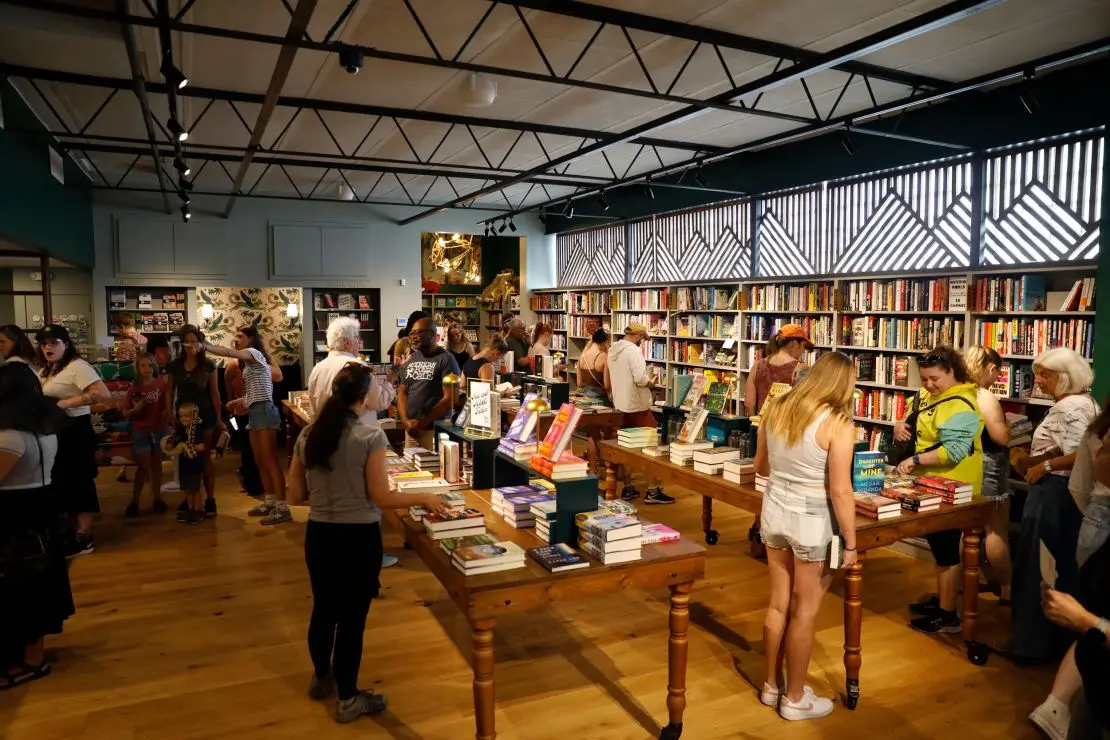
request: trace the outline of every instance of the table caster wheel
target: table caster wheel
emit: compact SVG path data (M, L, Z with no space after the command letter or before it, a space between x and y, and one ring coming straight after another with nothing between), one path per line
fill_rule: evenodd
M983 643L975 642L970 642L967 646L967 656L969 661L973 664L979 666L983 666L987 664L990 652L989 646Z
M719 534L717 530L712 529L705 531L705 541L708 545L712 546L717 544L719 540Z
M407 540L403 542L403 548L406 550L412 550L412 544Z
M659 736L659 740L677 740L681 737L682 731L682 724L669 724L662 729Z
M850 679L847 682L847 691L843 699L844 706L850 710L856 710L860 697L859 681Z

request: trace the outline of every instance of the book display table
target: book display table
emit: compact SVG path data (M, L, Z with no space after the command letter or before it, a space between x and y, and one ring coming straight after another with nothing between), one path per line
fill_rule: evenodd
M624 418L624 414L610 407L600 407L596 410L584 411L576 425L576 429L596 428L616 430L621 428ZM541 439L545 436L555 416L555 411L541 412L536 428L536 435ZM511 424L518 411L505 411L508 421Z
M666 587L670 589L667 705L668 719L659 736L662 740L677 740L681 735L685 700L690 594L694 582L704 577L706 558L705 549L686 539L671 543L644 546L642 560L605 567L592 558L588 568L552 574L529 557L522 568L488 574L468 576L456 569L444 549L427 535L423 526L400 511L388 510L383 517L401 530L406 542L432 572L471 625L474 705L477 740L495 740L494 629L498 619L543 608L551 603L631 589L648 589ZM491 512L487 491L467 491L468 505L485 512L487 530L499 540L512 541L526 549L542 544L530 531L514 529Z
M464 444L470 445L473 465L471 485L478 489L487 489L495 486L494 477L493 456L500 441L500 437L481 435L475 435L468 433L462 428L446 421L435 421L434 430L436 437L435 447L437 451L439 446L439 433L446 433L451 440Z
M969 660L978 665L986 664L989 647L974 640L978 609L980 542L983 529L995 505L991 500L976 498L969 504L945 505L934 511L922 513L903 512L898 518L880 521L860 516L856 517L858 562L845 570L844 632L844 663L846 671L846 707L855 709L859 699L859 675L861 663L862 602L863 568L866 551L891 545L901 540L955 528L963 532L962 560L964 568L962 630ZM615 465L629 465L651 477L695 491L703 496L703 526L708 544L718 542L717 532L712 529L712 503L714 499L756 514L761 510L762 496L751 486L728 482L723 477L698 473L691 468L675 465L666 458L644 455L640 450L621 447L609 439L601 444L601 455L606 467L605 497L614 498L616 493Z
M286 453L291 458L297 438L302 430L311 424L312 420L308 412L287 400L282 400L281 406L286 436ZM404 447L404 430L392 419L380 419L378 423L380 428L384 431L391 447L398 449Z

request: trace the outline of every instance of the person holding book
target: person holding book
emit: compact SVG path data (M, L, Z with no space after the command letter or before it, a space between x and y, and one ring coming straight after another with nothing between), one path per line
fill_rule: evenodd
M551 354L550 348L553 337L553 331L551 326L543 322L539 322L533 327L532 334L532 343L528 351L528 356L533 363L532 372L537 374L543 369L535 364L535 360L537 356L549 357Z
M1055 560L1057 573L1055 589L1074 595L1078 569L1076 554L1083 515L1069 491L1069 481L1081 440L1099 413L1099 406L1087 391L1095 379L1089 362L1075 351L1067 348L1055 348L1042 353L1033 361L1034 383L1038 390L1054 399L1054 403L1034 432L1028 458L1015 462L1015 467L1030 485L1022 514L1021 529L1014 552L1013 615L1012 655L1026 660L1049 660L1063 653L1070 640L1066 632L1048 622L1041 607L1041 547L1045 547Z
M647 329L642 323L632 323L625 330L623 339L614 343L609 350L603 376L603 384L611 388L614 408L623 413L622 429L658 426L652 410L653 402L652 389L657 386L649 374L640 346L647 336ZM659 482L649 479L644 501L648 504L671 504L675 502L674 498L664 493ZM632 470L627 466L622 466L619 474L623 481L622 498L629 500L639 497L639 493L632 483Z
M408 333L412 351L402 370L401 379L397 392L397 402L400 418L408 436L417 441L425 450L434 451L434 422L447 416L452 406L451 387L443 384L443 379L449 374L459 375L460 370L453 356L435 343L437 326L432 319L426 317L418 320Z
M1069 491L1083 513L1076 554L1080 576L1079 596L1085 603L1085 608L1110 616L1110 582L1110 561L1107 543L1110 539L1110 397L1108 395L1099 414L1087 430L1077 450L1076 461L1069 479ZM1029 719L1050 737L1070 737L1073 730L1081 738L1099 738L1098 734L1084 733L1083 726L1090 723L1090 719L1080 716L1087 711L1101 701L1085 702L1083 695L1105 697L1109 695L1106 682L1110 672L1104 669L1101 679L1102 693L1096 685L1087 685L1077 660L1077 649L1082 659L1085 653L1091 657L1101 653L1103 665L1110 666L1110 654L1103 639L1101 651L1094 645L1083 646L1083 638L1070 646L1060 664L1048 697L1029 715ZM1054 588L1042 593L1042 604L1048 619L1066 628L1071 626L1053 616L1051 602L1083 609L1072 597ZM1083 590L1084 572L1103 570L1101 588ZM1089 600L1097 597L1101 591L1101 608ZM1076 712L1074 722L1071 709L1074 701ZM1110 719L1110 714L1103 710L1104 718Z
M940 346L917 358L922 387L912 401L907 419L896 424L893 437L900 442L914 441L912 453L897 464L896 471L899 475L936 476L971 485L973 497L981 494L983 474L982 437L984 426L978 403L978 385L972 382L962 355L953 348ZM910 624L916 630L928 633L955 633L962 629L956 608L961 572L961 531L946 530L926 535L936 564L938 594L910 605L909 610L915 615Z
M1000 605L1010 605L1012 568L1009 544L1010 496L1009 481L1010 466L1008 445L1011 435L1010 426L997 398L989 389L998 381L1003 363L1001 357L994 349L976 344L965 351L964 356L970 378L978 385L977 400L985 425L980 439L983 455L983 476L982 495L993 500L996 505L985 525L985 550L994 578L998 580Z
M380 521L382 509L422 505L433 511L441 508L442 501L436 494L399 494L391 492L386 473L386 436L379 426L363 423L362 416L372 385L370 368L354 363L340 369L333 381L331 393L296 443L289 473L289 497L293 504L309 503L310 511L305 536L305 556L314 600L308 633L308 647L314 670L308 693L311 698L321 701L336 693L335 720L345 724L386 709L386 696L357 688L365 625L372 600L379 594L383 549ZM424 331L420 324L413 331Z
M509 344L499 336L493 336L482 350L466 361L461 370L464 381L475 380L492 383L496 381L497 370L505 353L509 351ZM463 388L467 387L464 383Z
M774 399L766 407L759 427L755 471L769 479L762 506L763 534L767 548L770 577L770 599L763 629L767 677L759 695L762 703L776 708L783 719L800 720L824 717L833 711L833 701L816 695L806 682L814 638L816 617L833 575L827 565L831 547L843 547L843 565L850 566L857 562L855 525L856 509L851 477L855 435L851 412L856 374L851 358L840 352L831 352L821 357L792 391Z

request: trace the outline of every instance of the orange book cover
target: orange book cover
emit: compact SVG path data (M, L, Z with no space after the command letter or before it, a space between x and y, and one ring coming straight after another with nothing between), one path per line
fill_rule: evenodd
M582 410L571 403L564 403L560 408L548 432L538 450L539 455L548 460L557 460L568 447L577 423L581 416Z

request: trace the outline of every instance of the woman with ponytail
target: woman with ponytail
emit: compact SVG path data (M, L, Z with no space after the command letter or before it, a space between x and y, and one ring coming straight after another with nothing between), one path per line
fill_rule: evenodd
M380 524L381 510L422 504L432 511L443 503L437 496L390 493L385 466L387 441L383 430L359 420L371 383L370 368L352 361L335 376L330 396L297 441L289 473L289 496L292 504L309 503L310 511L305 539L305 555L314 599L307 644L315 671L308 693L314 699L324 699L337 692L336 722L345 723L385 710L386 697L357 689L365 625L372 599L378 594L383 548Z

